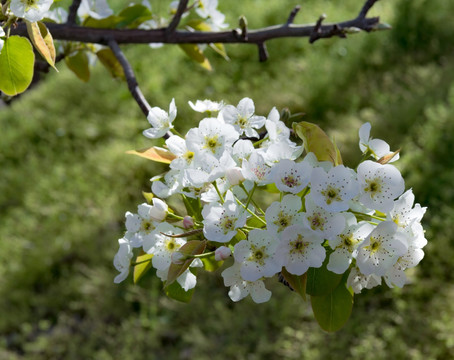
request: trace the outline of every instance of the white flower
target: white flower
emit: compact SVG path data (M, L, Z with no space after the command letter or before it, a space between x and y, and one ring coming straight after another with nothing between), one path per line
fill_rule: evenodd
M363 288L370 289L381 284L381 277L374 274L369 275L365 275L361 273L357 267L351 269L351 271L347 280L347 286L352 288L355 293L360 293Z
M329 262L326 269L338 274L343 274L348 268L352 262L352 258L356 258L357 250L358 247L373 230L374 226L366 222L357 223L355 216L347 212L347 225L342 233L330 239L329 244L334 251L330 256Z
M190 167L193 163L195 153L187 149L186 141L180 137L175 135L171 135L166 141L166 144L170 152L177 156L170 164L170 168L173 169L182 170Z
M295 194L299 193L301 191L308 185L311 174L312 169L308 162L304 162L297 163L291 160L285 159L274 165L271 171L271 177L276 186L280 191L285 192L289 192Z
M189 101L188 102L190 106L194 111L202 113L208 113L209 116L211 116L218 112L225 106L223 102L215 102L207 99L202 101L201 100L197 100L195 104L193 102Z
M160 138L164 136L166 132L173 128L173 122L177 114L177 110L175 105L175 101L173 98L169 106L169 111L168 113L158 107L154 107L150 110L148 114L147 119L152 126L152 128L143 131L143 135L149 138L155 139L156 138Z
M346 223L345 217L340 213L335 213L329 212L315 204L311 196L307 194L305 202L306 210L304 214L303 220L306 227L310 228L313 231L321 238L329 240L335 236L340 234L344 230Z
M225 246L221 246L215 250L215 260L218 261L226 260L227 258L231 256L232 253L231 252L230 248Z
M395 222L399 227L404 228L410 225L415 221L420 222L426 211L426 208L421 208L420 204L415 204L414 209L413 206L415 197L411 189L400 196L399 199L394 202L394 206L392 210L387 214L387 219Z
M197 280L196 276L189 270L191 269L186 269L176 280L185 291L188 291L196 286ZM156 274L163 282L167 280L168 274L168 268L163 270L156 270ZM194 259L190 265L190 267L202 267L203 265L200 259Z
M11 12L17 17L23 18L31 22L35 22L43 19L53 2L53 0L11 0L10 7Z
M274 236L278 237L289 226L297 224L302 224L303 220L303 215L300 211L302 207L302 203L301 198L295 195L287 194L282 199L280 202L274 202L266 209L265 217L267 224L267 230Z
M230 290L228 294L232 301L236 302L244 298L248 295L250 295L255 303L261 303L269 301L271 296L271 292L265 288L264 284L262 280L258 280L253 282L244 280L241 276L240 270L242 264L235 262L234 265L224 270L221 275L224 279L225 286L229 286Z
M183 173L177 170L170 170L165 174L164 178L164 182L160 181L160 177L151 179L152 183L151 191L158 197L162 198L166 198L173 194L182 189L185 184L184 183Z
M126 220L126 227L127 231L126 236L131 243L131 246L136 247L141 247L144 239L153 235L155 231L157 225L156 219L152 218L150 211L151 211L152 207L146 203L144 203L138 206L138 214L134 214L130 212L126 212L125 216Z
M269 140L273 143L283 142L288 140L290 136L290 129L286 126L284 122L280 121L280 117L279 113L275 107L273 107L268 116L265 122L265 127L267 131Z
M397 262L398 258L406 253L408 249L408 245L407 238L403 232L397 230L397 226L394 222L384 221L377 226L359 247L356 262L362 274L366 275L375 274L382 277L387 271L390 268Z
M350 169L346 168L342 165L334 167L327 173L321 168L314 168L311 175L311 195L315 203L328 211L337 212L347 210L349 207L349 201L353 199L359 192L359 186L356 180L356 174Z
M249 232L248 240L242 240L234 246L234 257L236 261L241 263L241 275L244 280L251 281L255 281L263 277L271 277L281 270L282 266L281 267L275 258L275 253L279 244L278 240L273 237L265 230L254 229Z
M150 218L158 222L162 221L166 218L168 210L168 205L163 201L157 198L153 198L152 200L153 204L149 210L149 214Z
M234 186L239 184L243 182L245 179L242 173L242 169L236 166L226 170L225 175L226 178L230 184L230 185Z
M360 148L363 153L369 153L377 160L387 155L392 154L390 150L390 146L384 141L380 139L372 139L370 136L371 124L368 122L362 125L359 131L359 138L360 136L359 145ZM393 162L399 159L399 154L395 154L389 162Z
M250 157L255 151L252 141L243 139L240 139L234 143L232 150L232 155L236 162L241 166L243 160L248 160Z
M133 256L132 250L128 240L123 238L118 240L119 245L119 249L114 258L113 263L115 267L120 273L114 278L114 283L119 283L126 279L129 273L130 263L131 259Z
M222 110L220 114L226 123L233 125L236 130L240 135L244 134L248 137L258 138L259 136L257 132L253 128L258 129L262 127L265 123L265 117L259 116L254 115L255 109L253 101L249 98L243 98L239 103L237 107L230 105L225 106Z
M398 169L392 165L388 164L384 165L368 160L360 164L357 169L358 179L360 190L360 201L369 208L375 209L382 212L388 212L394 208L394 199L403 193L405 186L404 181Z
M49 10L44 14L44 18L47 18L53 20L57 23L61 23L62 24L66 22L67 21L68 13L65 9L61 7L58 7L51 10Z
M242 163L242 172L245 179L255 182L259 185L263 185L272 182L270 175L271 167L266 164L265 158L260 154L254 151L247 161L245 158Z
M2 49L4 44L4 40L2 39L1 38L2 37L6 36L5 35L4 31L2 27L0 27L0 51L0 53Z
M289 273L297 275L302 275L311 267L317 268L321 266L326 256L325 248L322 245L323 239L322 239L308 229L300 225L292 225L284 230L281 237L281 241L278 249L276 253L276 257L280 265L284 266Z
M247 215L243 209L237 204L231 191L228 191L226 195L224 204L215 203L211 203L205 206L202 211L203 221L204 226L203 231L205 237L209 240L219 242L228 242L236 235L237 229L245 225L247 219Z
M88 17L91 17L95 19L102 19L108 17L113 14L113 10L109 6L106 0L82 0L77 12L79 18L83 20Z

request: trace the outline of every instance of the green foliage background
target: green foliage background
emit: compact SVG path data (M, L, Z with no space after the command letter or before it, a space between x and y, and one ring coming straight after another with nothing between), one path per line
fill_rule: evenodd
M413 283L399 290L382 287L356 296L352 318L339 333L325 334L314 321L309 305L276 281L268 281L273 294L270 302L258 306L249 299L232 304L219 275L202 274L191 305L177 303L163 296L160 282L151 276L135 287L129 280L119 285L112 284L116 272L111 263L124 229L124 211L134 211L143 200L141 190L149 191L149 178L165 169L124 153L128 150L153 144L140 134L149 125L129 95L126 85L111 79L104 69L96 67L88 84L81 83L61 63L59 74L50 74L44 82L0 112L0 336L0 359L375 359L454 359L454 238L454 115L454 3L442 0L383 0L371 11L393 26L393 31L355 35L346 40L328 39L310 46L305 39L282 39L269 42L270 60L260 64L255 46L232 45L227 48L232 61L227 62L213 54L210 58L215 70L211 74L197 67L175 45L153 50L144 45L125 48L143 90L153 106L166 108L174 96L179 112L176 125L182 132L201 120L185 102L206 98L234 103L247 95L255 101L257 113L266 115L273 105L307 113L306 120L318 123L337 139L348 165L354 166L359 158L357 132L361 123L370 120L374 137L386 139L393 148L402 148L402 160L397 163L421 205L429 207L424 221L429 243L424 261L409 276ZM296 1L272 1L246 0L233 7L228 1L220 1L220 6L232 25L240 15L245 14L251 28L284 22ZM305 1L297 22L312 22L323 12L331 22L355 16L363 1ZM160 1L151 1L156 10Z

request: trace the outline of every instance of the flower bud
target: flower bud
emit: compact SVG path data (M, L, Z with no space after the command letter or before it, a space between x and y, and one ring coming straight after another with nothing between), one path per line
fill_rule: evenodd
M191 216L185 216L183 220L183 227L186 229L192 228L194 226L194 222Z
M215 260L217 261L221 261L226 259L231 255L231 251L229 247L223 246L221 246L215 250Z
M151 219L156 221L159 222L163 221L166 217L167 216L168 206L165 202L157 198L153 198L152 201L153 201L153 205L150 209L149 214Z
M242 173L242 169L239 167L234 167L227 170L226 171L225 175L227 179L232 186L237 185L245 180L245 179Z
M180 265L183 264L186 259L186 257L183 253L176 251L171 254L171 262L174 264Z

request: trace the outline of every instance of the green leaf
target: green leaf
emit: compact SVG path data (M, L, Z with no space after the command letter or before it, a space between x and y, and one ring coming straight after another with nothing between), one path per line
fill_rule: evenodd
M225 47L223 43L212 43L208 45L211 47L209 48L211 48L220 55L227 61L230 61L230 59L226 51Z
M337 287L341 280L343 275L334 273L327 269L327 265L329 261L329 255L328 252L324 262L320 268L309 268L307 274L307 285L306 290L307 294L314 296L319 296L326 295L330 293Z
M266 227L265 226L265 225L262 221L258 220L255 216L253 216L248 219L246 224L251 227L260 228ZM262 219L265 221L265 217L264 216L260 216L258 217Z
M33 77L35 56L34 55L32 46L30 42L27 38L18 36L11 36L5 40L2 50L0 53L0 90L7 95L14 96L25 91L29 86Z
M146 192L142 191L142 194L149 205L150 204L152 203L152 199L154 198L154 194L149 192Z
M353 297L350 291L346 287L346 276L344 281L340 282L339 284L330 294L322 296L311 296L311 303L315 318L323 330L330 332L335 332L342 328L348 320L351 314L353 306Z
M100 61L106 68L110 73L112 77L116 78L125 79L125 76L123 68L111 49L103 49L95 53Z
M26 20L26 25L28 34L33 44L37 50L48 63L50 65L58 72L58 71L55 67L56 54L52 36L43 22L34 22L32 23Z
M81 80L87 83L90 77L89 60L87 54L83 51L79 51L74 54L70 56L65 57L65 61L69 69Z
M204 32L208 32L212 30L212 28L209 24L205 22L201 19L193 19L189 21L185 24L195 30Z
M191 240L179 248L178 252L182 253L184 255L191 256L198 255L203 253L206 247L206 241L195 240ZM181 264L177 264L171 263L168 273L167 280L165 286L166 287L170 286L183 272L187 269L194 259L193 256L185 261Z
M101 19L96 19L89 17L84 20L83 25L84 27L101 28L111 29L115 28L117 24L121 21L121 18L115 15L111 15L111 16Z
M187 195L182 194L183 202L185 206L187 213L194 218L199 221L203 221L202 212L202 207L199 198L192 198L185 196Z
M176 158L174 154L167 150L159 147L153 146L153 147L137 150L130 150L125 153L139 156L153 161L168 164L170 164L172 160Z
M342 164L342 160L339 153L336 151L336 147L327 135L318 125L307 122L299 122L292 125L293 129L299 137L303 141L306 152L313 152L319 161L330 161L334 164Z
M207 70L210 71L212 70L211 64L205 56L202 51L197 44L179 44L180 48L192 59L196 61L201 66Z
M174 282L169 286L165 288L164 289L164 290L167 296L175 300L186 303L189 303L192 298L195 289L194 288L187 291L186 291L182 288L178 282Z
M152 267L152 262L151 260L153 256L153 254L148 254L142 251L143 252L141 254L137 256L136 261L136 263L143 262L139 264L134 266L133 273L133 281L135 285Z
M208 271L209 272L213 272L215 271L223 265L224 261L217 261L214 259L214 255L206 258L202 258L201 260L204 266L204 270Z
M281 272L282 275L294 291L302 297L305 302L306 300L306 291L307 277L307 273L304 274L299 276L298 275L290 274L284 267Z
M118 21L116 25L117 28L126 27L132 28L136 28L142 23L148 20L152 19L152 14L150 10L146 6L139 4L135 4L130 6L129 6L122 10L118 15Z

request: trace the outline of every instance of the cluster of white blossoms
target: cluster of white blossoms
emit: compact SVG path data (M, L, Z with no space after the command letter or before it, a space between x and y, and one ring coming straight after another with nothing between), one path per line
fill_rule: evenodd
M221 274L232 301L238 301L249 295L258 303L269 301L271 294L263 281L283 271L296 276L304 275L310 269L324 266L332 273L348 275L347 286L357 293L385 282L389 286L403 287L407 281L404 270L416 266L424 256L422 249L427 244L421 222L426 209L415 203L412 189L405 191L404 181L398 169L389 163L398 157L384 141L370 138L370 123L365 123L360 130L360 148L364 155L361 163L354 169L328 161L318 161L316 152L304 152L274 107L266 117L256 115L253 100L244 97L236 106L205 100L190 104L193 110L208 115L182 137L174 128L177 111L174 99L167 110L154 107L147 116L151 127L143 132L146 137L156 139L168 134L164 148L156 148L169 159L170 171L152 179L152 203L139 205L137 214L126 212L126 234L122 239L114 263L120 273L114 281L119 282L127 277L135 247L152 256L150 260L158 276L165 282L170 266L192 259L191 266L201 267L206 260L221 262L229 258ZM185 291L196 286L195 271L188 266L177 280ZM207 243L203 253L191 254L179 251L191 238ZM166 198L182 196L188 213L178 215L167 206Z

